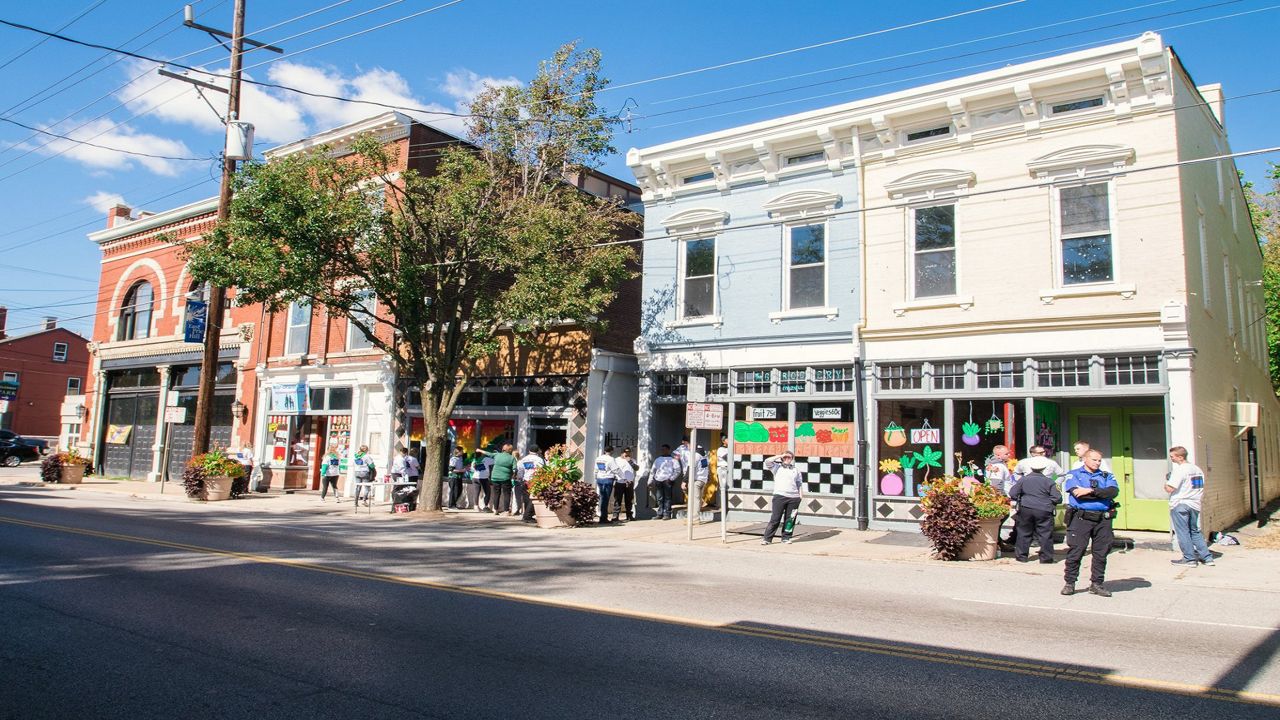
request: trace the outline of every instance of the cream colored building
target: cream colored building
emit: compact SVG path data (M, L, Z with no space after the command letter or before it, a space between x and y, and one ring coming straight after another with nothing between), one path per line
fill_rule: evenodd
M1151 32L1128 41L632 152L652 219L662 205L690 195L681 178L701 178L704 164L721 197L779 183L788 159L817 151L844 204L825 208L826 218L856 218L860 266L828 268L858 278L861 314L853 319L848 359L864 367L866 453L859 459L858 503L871 526L910 525L919 519L918 488L926 477L984 463L994 444L1007 444L1020 456L1033 444L1047 444L1069 466L1072 441L1085 440L1101 450L1122 484L1119 529L1168 529L1165 478L1168 446L1184 445L1207 474L1205 528L1214 531L1250 514L1251 504L1280 496L1279 406L1267 372L1261 258L1232 159L1209 159L1231 153L1223 123L1223 91L1215 85L1197 87L1174 50ZM1250 432L1251 403L1257 403L1258 427ZM751 155L764 167L752 176Z

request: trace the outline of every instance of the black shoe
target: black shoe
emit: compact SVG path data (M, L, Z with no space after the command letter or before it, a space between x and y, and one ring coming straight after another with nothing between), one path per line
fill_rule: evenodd
M1088 592L1103 597L1112 597L1112 592L1106 589L1102 584L1094 583L1088 588Z
M1075 591L1075 587L1074 583L1066 583L1061 591L1061 594L1067 596L1073 595Z
M1016 558L1015 558L1017 562L1022 563L1026 563L1031 561L1028 557L1018 557Z
M1052 558L1041 558L1039 561L1040 564L1053 564L1057 561Z

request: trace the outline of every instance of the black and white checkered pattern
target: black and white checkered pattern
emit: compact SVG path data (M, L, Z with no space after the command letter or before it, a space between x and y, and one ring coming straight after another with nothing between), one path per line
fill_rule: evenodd
M795 461L798 468L805 474L806 492L824 495L855 495L857 472L856 462L853 458L797 457ZM765 455L737 455L735 459L735 468L733 488L743 490L772 491L772 476L764 467Z

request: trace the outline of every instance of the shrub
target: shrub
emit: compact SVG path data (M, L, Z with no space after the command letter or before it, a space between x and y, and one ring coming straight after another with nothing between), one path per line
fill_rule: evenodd
M578 466L576 459L565 452L564 446L558 445L548 450L545 464L535 472L527 484L530 496L544 503L550 510L558 510L571 501L570 488L581 479L582 473Z
M571 484L568 490L568 496L570 504L570 514L579 525L590 523L595 520L600 498L598 491L592 484L579 481Z
M926 513L921 525L922 532L930 541L938 558L944 560L955 560L965 545L978 529L978 514L968 497L957 492L937 495L926 509Z
M228 457L223 449L216 448L201 455L194 456L189 464L199 464L207 477L214 477L223 476L235 479L240 478L246 474L244 465L234 459Z
M202 466L192 461L187 464L182 473L182 483L187 496L190 498L201 498L204 493L204 487L206 475Z

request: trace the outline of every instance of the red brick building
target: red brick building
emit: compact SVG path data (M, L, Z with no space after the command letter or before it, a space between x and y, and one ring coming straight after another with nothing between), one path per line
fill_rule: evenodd
M88 369L87 339L73 332L56 326L54 318L45 319L45 329L16 337L8 337L5 332L6 310L0 307L0 405L6 408L0 415L0 427L27 436L57 438L61 429L61 406L65 396L81 393ZM16 395L12 399L4 400L9 394Z

